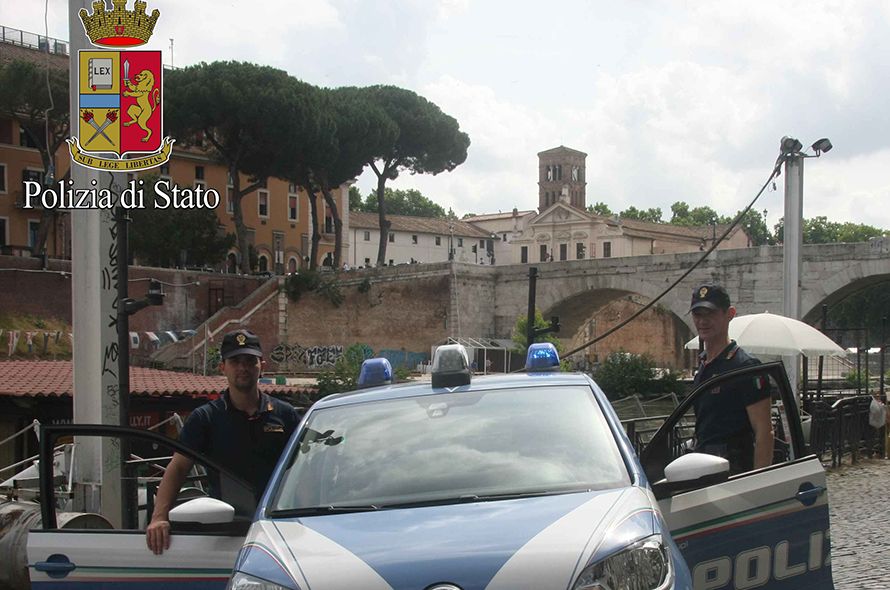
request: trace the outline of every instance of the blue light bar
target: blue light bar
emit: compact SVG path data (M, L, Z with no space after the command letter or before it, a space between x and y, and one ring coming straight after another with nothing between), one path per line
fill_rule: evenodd
M432 388L449 387L455 387L469 384L471 380L468 357L465 347L459 344L442 345L436 349L432 365Z
M392 384L393 372L390 362L385 358L372 358L364 361L361 367L358 382L358 387L362 388L378 386L379 385Z
M546 342L532 344L528 350L525 368L527 372L558 371L560 368L560 361L558 353L555 346L552 343Z

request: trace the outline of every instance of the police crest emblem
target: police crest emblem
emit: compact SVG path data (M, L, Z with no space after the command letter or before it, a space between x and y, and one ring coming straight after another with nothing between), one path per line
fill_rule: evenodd
M113 0L113 11L106 11L104 0L98 0L93 5L94 12L90 16L84 8L79 13L85 30L94 45L115 49L99 50L83 50L79 52L78 109L77 136L68 140L71 157L80 164L95 169L117 171L135 171L159 166L168 161L172 153L173 138L163 138L162 95L163 66L160 51L124 51L116 48L143 45L149 40L160 14L156 9L150 16L145 13L146 2L137 0L132 11L126 9L126 0Z

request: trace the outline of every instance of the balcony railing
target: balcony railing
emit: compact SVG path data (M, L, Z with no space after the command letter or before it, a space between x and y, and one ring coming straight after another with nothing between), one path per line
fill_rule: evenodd
M24 47L38 50L43 52L48 50L49 53L66 56L69 54L68 45L66 41L40 35L5 26L0 26L0 41Z

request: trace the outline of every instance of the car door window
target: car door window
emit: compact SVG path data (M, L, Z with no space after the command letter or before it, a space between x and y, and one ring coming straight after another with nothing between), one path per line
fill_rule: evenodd
M721 590L764 587L783 589L804 588L816 590L832 590L828 499L824 469L816 456L807 453L796 406L782 364L773 363L747 368L720 376L705 383L688 397L656 433L641 454L641 459L667 525L691 572L695 590ZM696 396L711 395L714 389L740 379L754 387L769 387L774 446L771 466L729 476L726 463L712 473L690 469L684 476L670 482L663 478L666 466L673 461L672 472L681 464L712 468L724 460L691 451L697 442L689 430L690 410Z
M702 384L687 396L653 436L641 453L641 463L650 482L656 482L664 477L664 468L673 460L700 447L695 432L696 417L695 412L696 399L701 396L714 395L727 388L734 392L746 387L768 390L770 395L770 411L773 433L773 465L792 461L804 455L806 447L804 443L795 400L791 392L781 363L771 363L745 368L718 376ZM753 445L753 438L747 443Z
M109 426L67 425L43 427L41 432L40 527L29 532L28 541L28 568L33 588L53 588L66 583L87 583L102 577L106 588L123 588L134 583L157 581L155 588L176 588L200 578L211 588L224 588L256 507L256 499L250 486L211 461L166 437L142 430ZM192 499L209 496L214 497L234 508L234 516L216 524L193 522L171 522L171 547L161 555L155 555L146 547L145 528L151 517L157 488L174 452L183 454L194 461L194 466L180 490L175 504L180 505ZM101 485L98 474L89 472L89 457L96 457L105 469Z

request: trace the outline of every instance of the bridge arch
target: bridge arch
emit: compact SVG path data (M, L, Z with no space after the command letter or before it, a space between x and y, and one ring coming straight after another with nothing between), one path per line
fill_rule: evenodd
M558 290L545 289L545 300L537 299L545 317L559 316L561 325L560 336L569 348L576 348L621 322L660 295L663 288L635 275L620 275L602 276L589 275L573 279L563 279ZM686 313L689 304L685 297L672 292L640 316L640 321L630 324L614 335L603 339L590 349L580 352L580 356L592 362L600 361L609 353L621 349L636 353L646 353L653 357L660 366L688 367L690 355L684 351L683 345L694 333L691 326L691 318Z

